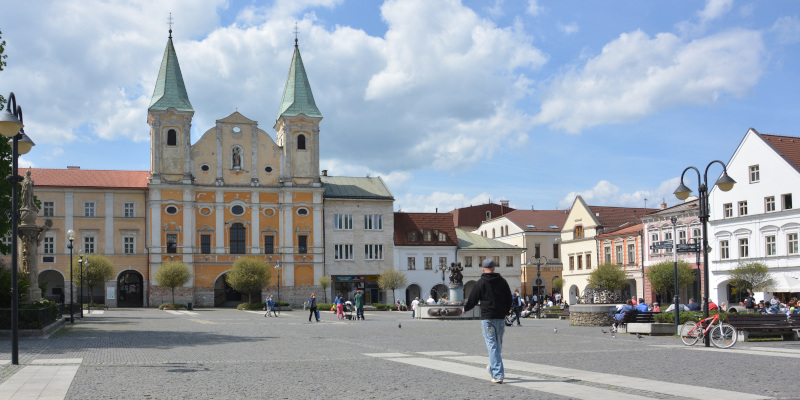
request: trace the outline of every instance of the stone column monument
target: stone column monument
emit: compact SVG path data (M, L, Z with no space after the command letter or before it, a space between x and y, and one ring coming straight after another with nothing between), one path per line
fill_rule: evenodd
M34 184L31 178L30 168L26 173L22 183L20 214L18 230L18 235L21 239L18 243L19 247L20 263L17 267L22 273L29 273L30 285L26 302L29 303L43 297L38 285L38 248L44 236L44 233L52 227L52 220L46 220L44 226L36 226L37 215L39 210L36 206L34 200L33 188Z

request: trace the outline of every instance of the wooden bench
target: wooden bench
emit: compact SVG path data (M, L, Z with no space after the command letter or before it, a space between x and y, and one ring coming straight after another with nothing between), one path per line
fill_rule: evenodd
M569 319L569 317L570 313L568 308L566 308L558 315L559 319Z
M751 336L782 336L784 340L798 340L798 330L800 330L800 318L790 319L784 314L765 314L743 313L729 313L727 316L728 323L736 328L739 335L739 339L745 341Z

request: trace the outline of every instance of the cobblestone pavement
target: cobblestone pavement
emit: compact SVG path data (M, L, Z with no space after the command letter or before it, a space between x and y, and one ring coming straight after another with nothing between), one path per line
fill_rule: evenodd
M0 384L35 359L83 359L65 398L72 399L168 399L343 398L526 398L549 399L580 398L656 398L660 399L711 398L798 398L797 368L800 364L800 342L741 342L729 350L683 346L678 338L603 334L601 328L571 327L567 321L523 319L523 326L506 329L503 356L506 361L507 377L505 385L491 384L485 368L487 354L478 321L412 320L407 312L367 312L366 321L338 321L333 313L322 312L322 323L308 322L308 313L301 310L282 313L279 318L265 318L263 312L248 312L229 309L202 309L191 312L168 312L151 309L110 309L102 315L88 316L45 340L20 340L20 366L0 363ZM0 360L10 360L10 340L0 340Z

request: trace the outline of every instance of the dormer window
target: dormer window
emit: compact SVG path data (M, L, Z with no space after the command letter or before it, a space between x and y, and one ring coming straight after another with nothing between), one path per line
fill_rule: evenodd
M167 146L177 146L177 134L176 130L173 129L169 129L167 133Z
M424 230L423 233L423 241L426 242L432 242L433 240L433 232L429 230Z
M441 242L446 242L447 240L447 235L445 233L441 232L438 235L438 241Z
M490 220L492 217L491 211L486 211L486 220Z
M301 135L303 134L297 136L297 150L306 150L306 139L305 135Z
M413 231L407 234L407 238L408 242L417 242L418 240L417 232Z
M576 226L574 230L574 239L580 239L584 238L584 230L582 226Z

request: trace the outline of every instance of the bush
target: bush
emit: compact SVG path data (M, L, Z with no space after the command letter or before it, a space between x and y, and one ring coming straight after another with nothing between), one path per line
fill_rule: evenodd
M264 310L266 306L267 305L263 302L259 303L248 303L244 302L246 303L241 303L237 306L237 310Z
M289 302L281 301L280 302L276 302L276 307L286 307L290 306Z
M187 306L183 304L167 303L163 303L157 308L160 310L172 310L187 309Z
M379 311L385 311L393 309L396 306L392 304L372 303L372 306L376 308Z
M317 303L318 310L323 311L330 310L333 305L332 303Z
M697 322L704 318L704 314L702 312L690 311L682 311L679 315L679 325L683 324L688 321ZM674 324L674 310L669 312L662 312L654 316L655 322L663 323L667 323ZM727 322L727 313L719 313L721 318L723 322ZM712 316L718 313L717 311L711 311L709 315Z

